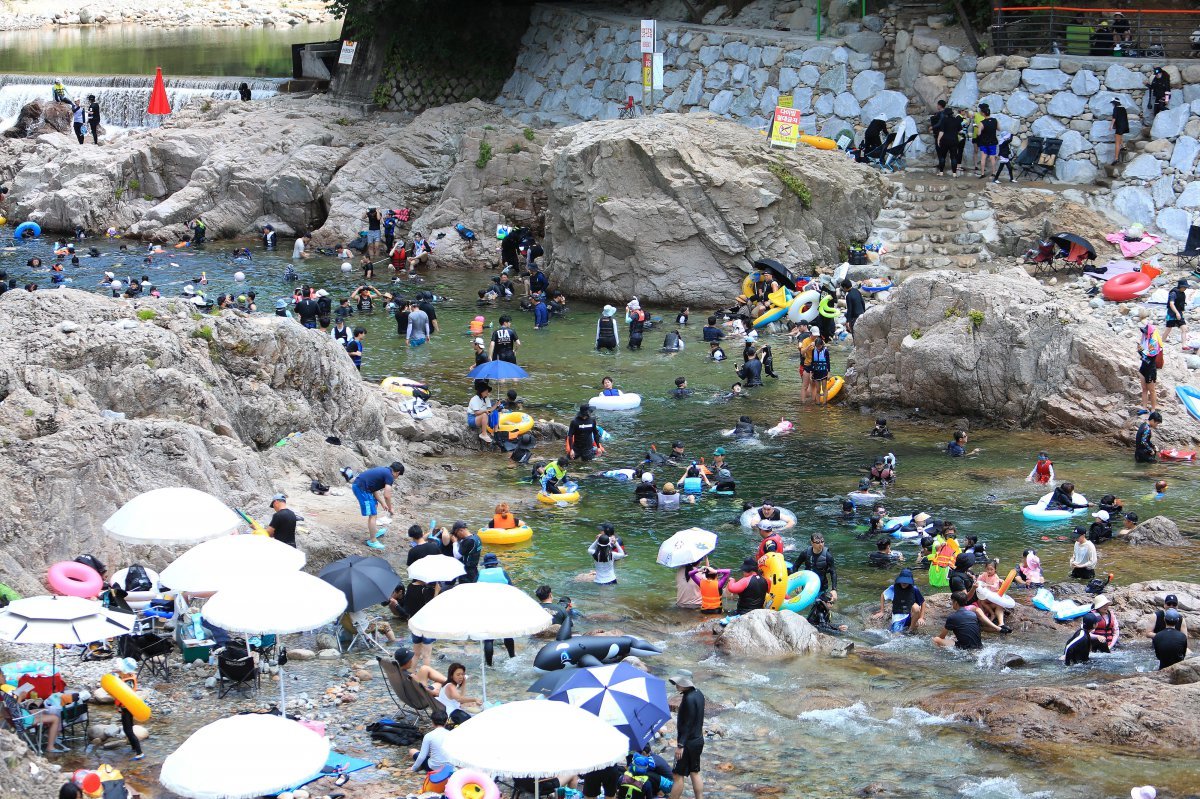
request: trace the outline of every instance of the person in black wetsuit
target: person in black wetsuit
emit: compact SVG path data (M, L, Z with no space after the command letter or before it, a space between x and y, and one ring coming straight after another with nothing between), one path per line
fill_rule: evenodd
M1157 462L1157 449L1153 443L1153 431L1162 421L1161 413L1153 410L1147 417L1145 421L1140 424L1135 435L1135 463L1152 463Z
M1092 639L1091 635L1099 618L1095 613L1088 613L1081 618L1081 626L1072 635L1064 647L1064 660L1066 667L1089 661L1092 648Z
M688 387L686 377L680 376L675 379L675 388L669 392L673 398L680 399L688 397L692 395L694 391Z
M570 458L590 461L596 456L597 450L601 448L601 433L598 425L591 415L591 407L586 403L580 405L578 413L570 423L567 438L568 454Z
M1075 487L1073 483L1065 482L1055 488L1049 500L1046 505L1046 510L1072 510L1088 507L1087 503L1079 504L1075 503L1073 497L1075 493Z
M810 537L810 546L801 552L795 560L791 571L810 570L816 573L821 579L821 587L823 591L828 591L831 596L831 601L837 602L837 582L836 563L831 551L827 548L823 535L819 533L813 533Z
M733 430L733 437L741 439L752 438L757 434L750 416L741 415Z
M701 770L701 757L704 745L704 731L705 697L694 685L691 671L679 670L670 680L682 696L678 709L675 756L676 761L672 769L674 782L671 793L672 799L678 799L682 795L684 779L690 779L694 796L698 799L703 795L703 782Z
M735 369L736 374L746 387L753 387L762 386L762 364L756 351L751 350L748 354L748 358L740 368Z

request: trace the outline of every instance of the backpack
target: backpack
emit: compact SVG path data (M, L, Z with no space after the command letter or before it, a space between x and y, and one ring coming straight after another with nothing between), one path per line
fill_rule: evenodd
M468 241L474 241L476 238L476 233L461 223L455 224L455 229L462 239Z
M124 583L124 587L127 592L143 592L152 590L153 586L152 582L147 573L145 568L139 564L134 564L128 567Z
M642 799L646 796L645 789L646 782L648 781L648 775L633 775L627 770L620 779L617 790L615 795L616 799Z

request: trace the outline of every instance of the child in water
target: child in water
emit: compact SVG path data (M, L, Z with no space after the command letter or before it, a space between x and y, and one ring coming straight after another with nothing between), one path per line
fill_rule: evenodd
M887 426L887 418L877 418L874 428L870 432L870 437L889 439L894 437L892 432Z
M1040 559L1034 549L1025 549L1015 579L1028 589L1034 591L1041 589L1044 585L1045 580L1042 571Z
M710 352L709 359L715 362L720 362L726 359L727 356L717 341L710 342Z
M611 377L605 376L602 380L602 387L601 396L621 396L621 391L615 388Z
M1055 479L1055 475L1052 463L1049 458L1048 453L1044 451L1039 453L1038 460L1034 467L1026 478L1026 482L1035 482L1039 484L1046 484L1050 483Z

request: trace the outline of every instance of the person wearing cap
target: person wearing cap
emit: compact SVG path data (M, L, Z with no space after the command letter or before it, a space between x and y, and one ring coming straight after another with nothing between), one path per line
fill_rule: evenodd
M1165 669L1183 660L1189 656L1188 637L1184 627L1182 614L1176 609L1168 607L1163 612L1163 629L1155 633L1152 637L1152 644L1155 655L1159 662L1159 669Z
M602 350L613 351L619 347L619 331L615 321L616 308L611 305L605 305L596 326L596 350Z
M493 331L489 345L488 352L490 360L506 361L513 364L517 364L515 352L521 343L518 335L511 325L511 317L503 314L499 319L499 327Z
M332 313L332 302L326 289L319 289L315 295L315 300L317 304L317 318L319 327L324 331L328 329L330 325Z
M1119 640L1120 629L1118 620L1112 609L1111 602L1107 596L1099 594L1092 603L1092 610L1098 617L1096 624L1091 634L1092 644L1092 650L1107 653L1115 649Z
M1088 535L1089 540L1094 544L1098 544L1112 539L1113 533L1110 521L1110 516L1108 511L1100 510L1092 514L1095 521L1089 526Z
M1149 88L1152 99L1152 113L1156 115L1168 109L1171 93L1171 81L1169 76L1162 67L1155 67L1149 84Z
M1055 479L1055 475L1053 465L1047 452L1043 451L1039 453L1037 462L1029 474L1026 478L1025 482L1034 482L1040 484L1049 484Z
M627 305L625 311L625 319L629 326L629 341L627 346L631 350L639 350L641 347L645 326L648 316L641 308L639 299L635 296Z
M764 607L769 586L765 578L760 575L757 561L753 558L746 558L743 562L742 567L743 577L726 585L726 590L738 597L737 605L732 615L740 615Z
M635 488L635 500L644 507L656 507L658 503L658 489L654 481L654 475L650 472L644 472L641 476L639 483Z
M1139 372L1141 383L1141 407L1150 411L1155 411L1157 406L1157 372L1159 360L1162 354L1162 340L1159 333L1154 325L1148 321L1143 321L1139 327L1140 335L1137 351L1140 358ZM1139 408L1139 413L1145 412Z
M359 503L362 516L367 519L367 546L376 549L382 549L383 545L376 540L387 532L387 527L377 529L378 506L381 502L389 515L394 513L392 499L393 495L392 486L396 478L403 475L405 471L404 465L398 461L386 466L380 466L365 470L356 476L352 484L352 490Z
M1180 334L1180 345L1184 347L1187 343L1187 325L1185 317L1186 303L1187 303L1186 290L1189 286L1187 279L1180 278L1177 282L1176 286L1168 292L1166 307L1166 317L1165 326L1167 331L1163 340L1165 344L1171 341L1172 330L1178 329Z
M535 322L534 329L539 330L547 328L550 322L550 314L549 307L547 304L545 292L538 292L532 296L534 319Z
M1156 409L1147 415L1147 419L1140 424L1135 435L1135 463L1157 463L1157 449L1153 442L1153 432L1162 421L1162 415Z
M837 602L837 576L835 559L825 543L824 536L820 533L811 533L810 538L810 545L799 554L793 564L792 572L803 570L810 570L816 573L821 579L821 590L830 592L833 601Z
M774 523L767 520L760 520L758 524L758 532L760 536L760 543L757 550L756 557L760 563L765 555L773 552L782 555L784 548L784 544L781 536L774 532Z
M613 526L607 522L600 525L601 531L596 538L588 548L588 552L591 556L595 565L593 576L593 582L600 585L615 585L617 581L615 569L615 561L624 558L626 554L619 539L614 535Z
M432 683L435 687L431 692L436 697L448 680L446 676L435 670L428 662L420 663L419 651L422 646L428 646L430 653L433 639L422 639L414 634L413 638L431 642L427 644L414 643L412 648L401 646L396 649L393 657L398 667L417 683L427 686ZM417 611L409 613L406 607L405 616L409 618ZM412 587L405 595L413 593ZM434 590L432 595L436 595L439 591ZM414 586L421 581L413 581ZM436 584L431 588L438 589Z
M1164 609L1156 610L1154 613L1155 620L1152 629L1146 632L1147 637L1153 638L1158 633L1167 628L1165 618L1165 614L1169 611L1173 610L1178 612L1178 597L1174 594L1167 594L1163 600ZM1181 617L1181 625L1179 628L1186 635L1188 631L1186 621Z
M1118 166L1123 146L1123 139L1130 131L1127 109L1122 104L1119 98L1114 96L1112 100L1112 113L1111 130L1114 136L1114 154L1112 165Z
M1066 666L1070 666L1088 662L1093 648L1092 635L1099 618L1096 614L1090 612L1081 617L1080 626L1073 633L1065 645L1063 659Z
M296 548L296 536L297 518L295 513L287 507L287 496L281 492L272 497L270 504L273 514L266 528L268 535L283 543Z
M339 317L334 325L330 330L330 337L344 348L350 343L353 338L353 331L346 323L345 317Z
M692 671L679 670L669 679L681 695L677 716L675 750L675 763L672 769L674 779L670 795L671 799L679 799L684 790L684 778L689 778L695 799L703 799L703 781L701 771L701 759L704 743L705 696L695 687Z
M672 443L670 452L666 457L667 462L671 465L677 465L681 462L687 459L684 442L681 440L677 440Z
M1138 526L1139 520L1139 515L1135 512L1131 511L1124 514L1123 518L1122 529L1116 534L1123 537L1127 536Z
M1079 525L1075 530L1076 543L1074 545L1070 565L1071 570L1070 577L1074 579L1092 580L1095 576L1095 567L1098 561L1098 557L1095 545L1089 540L1087 529Z

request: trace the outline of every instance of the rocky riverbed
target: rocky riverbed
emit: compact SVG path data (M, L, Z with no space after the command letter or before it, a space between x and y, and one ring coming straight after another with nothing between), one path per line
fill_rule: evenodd
M262 2L258 0L184 0L178 3L164 4L147 0L96 0L92 2L73 2L69 0L11 0L0 9L0 30L17 30L56 26L131 24L152 27L219 26L286 26L304 23L327 22L336 19L321 0L291 0L285 4Z

